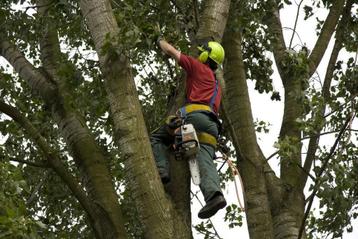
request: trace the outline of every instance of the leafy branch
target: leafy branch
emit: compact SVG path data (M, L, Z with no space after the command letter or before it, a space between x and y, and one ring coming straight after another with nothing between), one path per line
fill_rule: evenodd
M16 108L5 103L4 101L0 100L0 111L12 118L17 123L22 127L24 131L28 136L37 146L42 152L49 164L70 189L75 196L88 213L92 213L92 208L86 194L77 181L73 175L69 172L67 170L61 161L59 155L56 154L46 142L46 140L38 133L39 131L32 125L30 121L19 112Z
M335 152L335 150L342 137L344 132L345 132L348 125L351 121L352 117L356 116L354 115L347 117L347 118L340 131L333 145L330 150L329 154L322 160L323 162L319 172L317 174L315 182L315 185L311 194L309 197L310 199L303 218L299 232L299 234L298 239L301 239L305 227L305 223L307 219L313 203L314 198L322 182L322 176L327 167L329 161Z

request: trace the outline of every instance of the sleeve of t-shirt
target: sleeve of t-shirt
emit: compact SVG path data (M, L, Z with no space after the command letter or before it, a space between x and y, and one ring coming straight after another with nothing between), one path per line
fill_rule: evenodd
M192 68L193 63L192 65L193 58L182 53L181 52L180 57L178 64L188 73L186 74L191 74L192 72L192 70L193 66Z

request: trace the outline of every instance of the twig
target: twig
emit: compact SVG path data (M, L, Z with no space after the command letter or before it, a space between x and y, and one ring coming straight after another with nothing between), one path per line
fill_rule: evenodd
M39 162L33 162L25 160L18 159L12 158L8 160L10 161L17 162L29 165L30 166L42 168L50 168L50 167L46 161L42 161L41 163Z
M222 239L219 235L211 219L209 218L208 220L211 224L214 231L216 235L219 239ZM191 191L190 191L192 195L196 198L202 207L204 206L203 204L197 195L198 194L195 194Z
M268 161L279 153L279 150L275 152L269 156L266 160L267 161Z
M313 203L313 200L318 190L318 189L322 182L321 177L325 170L328 164L329 160L334 153L336 148L348 125L351 120L351 117L348 117L345 122L338 135L333 145L330 150L329 154L323 159L323 164L321 168L316 177L315 184L312 194L310 196L310 200L305 212L301 225L299 232L298 239L301 239L305 226L305 223L307 219Z
M298 37L302 46L304 46L304 44L301 38L297 32L296 30L295 32L295 29L288 27L283 27L283 29L287 29L293 31L293 33L295 33Z
M322 133L316 133L318 134L307 136L300 139L303 140L304 140L312 138L317 136L321 136L335 133L340 132L337 130L333 130L335 131L330 131ZM347 129L347 131L352 132L358 132L358 130L356 129Z
M224 166L228 159L227 157L224 157L225 159L221 166L220 167L217 171L220 172L223 167Z
M41 181L40 181L32 192L30 196L26 202L27 205L31 204L35 199L36 197L36 193L39 192L39 191L45 182L46 182L49 175L49 171L46 171L44 176Z
M291 49L292 44L294 36L294 35L296 32L297 25L298 21L299 14L300 12L300 8L303 1L304 0L301 0L299 4L298 5L297 10L296 17L293 30L292 37L291 35L290 43L288 48Z
M308 176L314 181L316 180L316 178L304 169L305 168L300 165L301 164L296 163L297 166Z

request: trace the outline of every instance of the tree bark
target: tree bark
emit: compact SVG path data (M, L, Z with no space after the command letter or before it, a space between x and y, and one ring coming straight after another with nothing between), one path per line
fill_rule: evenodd
M225 28L229 13L230 5L230 0L219 0L221 1L213 0L205 1L204 10L200 18L200 26L196 38L197 40L206 39L211 37L217 41L221 41L224 33Z
M80 5L82 12L85 17L96 47L102 71L105 77L105 86L110 104L115 130L114 136L117 144L121 151L121 157L124 159L126 179L129 184L134 196L136 200L136 206L140 213L141 217L140 219L144 227L145 238L185 238L188 234L186 230L191 230L185 225L179 227L183 230L174 231L184 221L175 211L169 200L167 199L155 165L150 143L143 117L128 58L125 55L113 42L107 42L118 38L118 26L113 14L109 1L101 1L83 0ZM108 43L112 44L119 52L109 52L103 53L103 46Z
M327 49L330 40L335 30L336 26L345 4L345 0L335 0L332 5L330 9L329 15L327 17L323 26L318 39L314 47L310 56L309 57L309 64L310 68L309 71L309 76L313 76L312 75L316 70L323 56Z
M238 11L239 7L235 5L231 8L230 19L230 25L227 26L224 37L224 46L226 53L226 62L224 74L225 82L225 88L223 106L226 112L230 112L225 117L229 119L229 123L231 128L231 134L234 139L234 144L236 151L243 159L238 161L239 169L243 179L245 191L246 212L249 228L250 238L273 238L273 232L271 214L265 179L263 159L257 144L247 85L241 49L241 32L236 30L237 26Z

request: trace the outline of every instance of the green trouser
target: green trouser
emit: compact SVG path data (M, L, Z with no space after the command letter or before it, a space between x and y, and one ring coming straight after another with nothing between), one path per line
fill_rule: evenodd
M201 179L200 188L204 196L206 202L218 193L222 194L220 187L220 179L215 165L213 161L215 152L214 146L202 144L200 146L200 150L197 156L200 172ZM165 124L151 135L151 143L158 170L160 175L169 174L169 164L168 155L170 152L170 147L174 142L174 136L170 135ZM200 132L204 132L212 135L218 138L218 126L216 122L212 117L205 113L199 112L192 112L186 116L185 121L186 124L192 123L197 133Z

